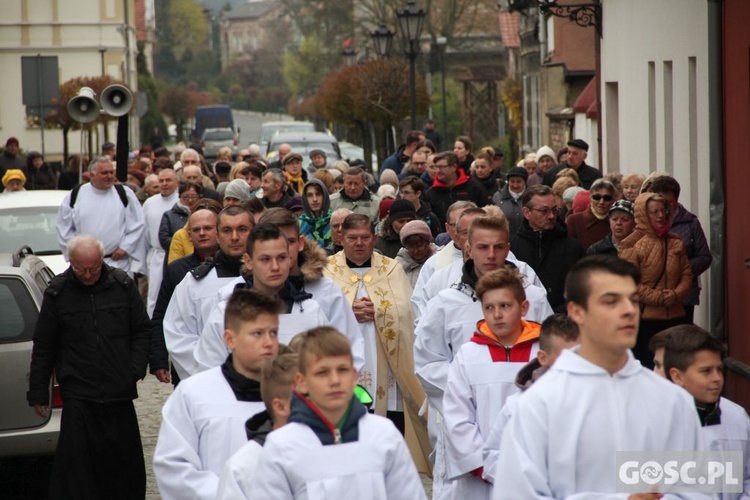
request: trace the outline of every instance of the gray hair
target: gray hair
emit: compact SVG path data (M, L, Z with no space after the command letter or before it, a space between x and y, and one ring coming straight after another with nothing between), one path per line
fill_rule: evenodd
M180 161L182 162L186 155L192 155L197 157L200 162L200 154L194 149L190 148L186 148L181 154L180 157Z
M149 186L154 183L158 183L159 178L157 174L150 174L145 178L144 185L145 186Z
M113 164L113 160L106 156L96 157L89 163L88 170L91 174L95 172L99 164Z
M334 211L333 211L331 215L331 219L332 219L341 215L344 215L344 217L348 216L349 214L353 213L350 209L346 208L340 208Z
M452 214L456 211L461 210L465 210L469 208L477 208L476 203L466 200L460 200L462 201L457 201L450 205L446 212L446 221L450 220Z
M281 169L275 168L271 168L266 170L263 175L270 174L273 180L276 182L283 184L286 182L286 178L284 174Z
M67 249L67 255L69 256L78 249L84 247L96 247L99 251L102 258L105 254L104 246L102 242L93 236L89 235L77 235L68 240L66 247Z

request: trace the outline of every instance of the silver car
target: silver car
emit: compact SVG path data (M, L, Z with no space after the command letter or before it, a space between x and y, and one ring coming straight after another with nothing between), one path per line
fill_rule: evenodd
M11 254L0 254L0 374L0 454L0 458L26 456L54 455L59 434L62 405L57 384L52 385L50 406L53 410L45 417L38 416L28 404L26 398L29 382L33 334L41 305L44 291L54 275L44 262L35 256L29 247L24 247Z
M231 128L206 128L201 139L201 146L203 150L203 156L207 159L216 159L221 148L228 147L232 150L233 157L238 153L238 134Z

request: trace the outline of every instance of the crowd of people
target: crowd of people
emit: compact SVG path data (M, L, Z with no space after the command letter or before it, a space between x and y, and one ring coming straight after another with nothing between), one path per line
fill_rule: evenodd
M433 477L433 498L533 498L616 493L615 451L728 449L748 452L750 421L743 409L720 397L722 345L693 323L701 279L712 260L700 221L679 202L681 184L670 175L606 174L586 164L587 143L575 138L557 153L546 145L507 169L501 149L475 149L470 137L458 136L451 151L438 151L433 140L443 140L431 129L406 133L404 143L383 164L376 179L360 165L329 161L324 151L312 150L308 160L282 144L276 161L267 165L254 145L234 157L227 149L209 166L198 148L136 152L125 184L116 183L113 145L108 143L61 204L56 233L71 266L47 288L35 336L28 401L41 416L49 412L49 382L54 367L64 400L64 416L50 490L62 498L97 498L119 483L123 499L144 496L143 454L132 404L136 383L147 371L176 388L165 405L153 465L162 498L425 498L418 472ZM13 148L6 147L3 181L7 191L45 186L39 156L22 167L8 163ZM130 466L114 472L115 461L128 459ZM650 372L652 367L675 384L669 384ZM60 175L55 184L64 189L68 178Z

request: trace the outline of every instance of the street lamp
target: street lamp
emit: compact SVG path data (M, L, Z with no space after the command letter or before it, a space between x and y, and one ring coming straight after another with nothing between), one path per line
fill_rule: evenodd
M440 61L441 77L442 103L442 127L443 137L447 138L447 112L446 108L447 102L446 95L445 72L446 74L445 54L447 46L447 37L441 36L436 38L436 43L439 48Z
M426 14L424 10L416 6L415 0L409 0L406 7L402 10L396 12L402 37L405 43L405 51L410 61L410 89L411 111L411 129L416 131L416 79L415 70L416 59L420 52L419 42L423 21Z
M107 52L108 48L104 46L99 46L98 51L100 52L101 66L101 76L105 76L105 53Z
M378 28L370 33L372 39L375 47L376 54L380 57L388 57L390 54L394 33L383 24L381 24Z
M358 54L356 50L350 46L344 48L341 53L344 60L345 67L350 67L356 64Z

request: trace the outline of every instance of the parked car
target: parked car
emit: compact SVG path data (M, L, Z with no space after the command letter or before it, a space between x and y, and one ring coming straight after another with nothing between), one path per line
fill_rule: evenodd
M196 111L194 122L195 124L193 132L193 140L200 140L205 130L209 128L229 128L236 131L238 135L240 130L236 130L231 107L227 105L208 105L206 106L199 106Z
M217 158L219 150L224 147L229 147L232 151L233 158L238 153L238 136L232 128L207 128L203 133L201 140L201 146L203 150L203 156L208 160Z
M320 132L287 132L285 133L276 133L268 144L267 157L268 161L274 161L278 155L278 149L281 144L286 143L290 145L293 151L302 155L303 159L303 168L307 169L310 164L309 152L315 149L323 150L327 156L329 164L341 158L341 155L337 139L331 134Z
M9 254L13 252L21 245L27 245L33 249L35 255L40 257L57 275L69 267L64 258L56 236L56 226L58 210L68 191L58 190L35 190L0 194L0 249L0 253Z
M315 127L312 122L302 121L277 121L275 122L267 122L262 124L259 144L262 152L267 147L268 143L277 132L315 132Z
M339 142L339 145L341 152L342 159L346 160L347 162L351 162L353 160L360 160L364 161L364 152L363 148L352 143L346 142ZM379 172L379 167L376 154L372 153L370 162L373 174Z
M44 291L54 276L53 271L27 247L22 247L11 254L7 253L0 254L0 365L3 375L0 380L0 458L27 456L54 455L59 435L62 407L58 384L53 383L51 392L50 411L46 417L40 417L28 404L26 398L29 381L33 334L41 305Z

